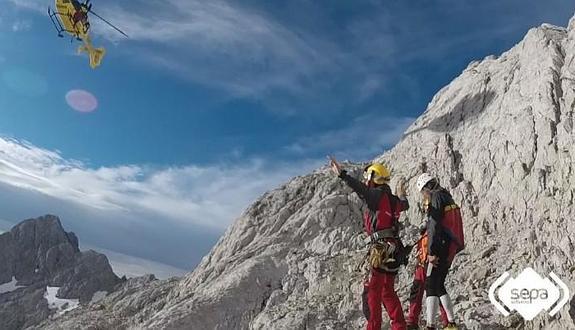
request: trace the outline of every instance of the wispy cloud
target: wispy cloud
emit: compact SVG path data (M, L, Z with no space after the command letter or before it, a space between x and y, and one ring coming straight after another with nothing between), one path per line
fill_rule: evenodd
M90 168L79 161L65 159L57 152L43 149L26 142L7 138L0 138L0 181L10 185L34 191L91 208L110 211L133 212L150 212L171 221L220 228L224 228L234 220L247 205L255 200L259 195L285 181L295 175L302 174L320 165L313 161L302 161L297 164L270 163L261 159L253 159L240 164L222 164L210 166L188 166L157 169L144 166L130 165L111 167Z
M119 45L113 52L117 54L123 54L143 63L167 70L186 80L223 91L233 97L248 97L263 101L268 108L284 112L310 107L335 110L345 107L331 95L338 94L342 84L359 84L361 88L352 88L347 91L350 97L362 101L376 93L381 84L377 82L382 79L375 68L352 50L342 48L337 42L318 33L304 30L297 25L279 21L264 10L254 7L243 6L236 2L219 0L209 1L193 0L187 1L169 0L162 2L135 0L128 4L102 0L94 10L128 34L131 39L126 39L102 21L92 18L92 30L97 35ZM34 0L11 0L14 4L32 9ZM382 33L377 33L378 40L385 44ZM364 78L371 73L370 79ZM379 57L386 56L380 52Z
M248 97L263 99L279 91L288 97L312 97L317 90L309 89L316 76L339 69L339 64L331 62L337 57L326 55L340 51L335 44L281 23L271 18L263 11L241 5L235 2L219 0L208 1L194 0L187 1L169 0L158 2L135 0L128 3L103 0L94 5L94 10L129 35L130 39L125 38L103 22L92 16L91 20L93 33L121 46L113 50L117 54L124 54L147 65L151 64L180 76L181 78L224 91L232 97ZM31 0L8 0L19 8L34 10L46 8L42 1Z
M48 3L46 1L42 0L7 0L10 2L19 7L22 7L28 9L33 10L44 13L46 9L46 7ZM51 0L49 4L53 3Z
M379 155L397 143L403 134L406 128L414 122L415 118L408 117L396 118L371 114L373 115L359 117L345 127L328 131L315 135L308 136L287 147L286 150L297 154L307 154L320 152L327 153L336 153L336 155L350 159L368 159Z
M32 26L32 22L29 20L17 20L19 21L15 21L12 25L12 31L15 32L22 32L30 30Z
M481 46L501 37L523 33L536 18L545 16L539 12L554 12L545 5L527 6L522 15L509 15L520 1L469 4L451 0L438 2L439 10L433 10L428 6L417 6L379 2L360 2L356 5L364 9L361 15L350 13L344 17L332 11L305 1L285 3L286 12L279 15L261 4L220 0L113 1L101 0L93 8L132 37L128 40L93 16L92 23L94 33L121 46L114 48L114 54L122 54L169 71L193 82L223 91L233 96L246 96L261 100L270 108L298 109L302 111L317 109L335 111L351 106L356 106L385 91L390 76L415 61L439 63L447 56L463 49L471 52L480 48L483 56L485 51ZM41 0L8 0L21 8L45 11L45 2ZM453 29L461 23L459 17L467 17L475 25L485 27L480 29ZM307 10L296 17L289 12ZM490 19L489 24L483 21L487 15ZM471 15L475 10L482 15Z
M234 94L256 96L265 93L274 88L280 88L288 92L301 91L298 81L321 70L326 61L319 41L313 42L261 13L241 6L236 3L216 0L207 2L198 0L186 1L167 0L160 5L136 1L126 8L119 4L113 4L99 9L102 15L117 25L130 36L129 45L130 51L142 59L180 74L186 78L207 85L224 89ZM101 22L93 21L94 32L114 42L122 41L122 36Z

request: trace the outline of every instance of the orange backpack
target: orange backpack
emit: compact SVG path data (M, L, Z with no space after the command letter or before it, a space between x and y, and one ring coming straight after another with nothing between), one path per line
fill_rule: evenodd
M424 233L417 243L417 254L419 262L421 265L425 265L427 260L428 252L428 237L427 233Z

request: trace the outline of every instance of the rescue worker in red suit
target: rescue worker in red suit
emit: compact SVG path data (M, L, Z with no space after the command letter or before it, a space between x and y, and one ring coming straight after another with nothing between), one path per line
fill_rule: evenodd
M426 290L426 303L427 329L432 330L436 329L434 322L440 303L443 307L448 319L448 324L444 329L454 330L458 328L454 321L454 315L453 304L445 286L446 277L456 254L463 249L464 244L460 210L447 190L439 185L439 181L429 174L425 173L418 177L416 184L423 197L423 206L427 216L426 233L428 238L427 251L427 265L425 286Z
M407 330L418 330L423 298L425 289L427 262L427 245L428 241L425 225L420 230L421 238L416 242L417 262L415 270L414 277L410 291L409 302L409 306L407 320ZM449 322L447 315L442 305L440 305L440 314L442 323L444 327L447 327Z
M397 248L400 243L397 233L397 222L401 212L407 210L409 205L405 195L405 187L400 183L400 197L393 195L389 186L390 172L381 164L375 163L367 167L364 172L365 184L348 175L346 171L341 169L336 160L331 158L331 166L333 171L366 202L368 208L364 216L364 228L368 236L374 241L374 236L381 234L389 245ZM364 285L364 313L368 321L367 330L380 330L382 322L382 303L389 316L392 330L406 330L406 324L401 304L394 287L395 279L400 261L397 260L384 264L382 268L371 268L369 279ZM387 235L393 231L394 235ZM365 298L367 298L367 304L365 304Z

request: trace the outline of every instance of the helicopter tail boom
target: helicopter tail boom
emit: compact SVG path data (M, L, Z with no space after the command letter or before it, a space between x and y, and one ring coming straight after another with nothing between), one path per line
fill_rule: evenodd
M94 69L100 65L103 58L106 52L104 48L103 47L97 48L93 47L93 46L90 42L84 41L83 45L79 46L78 50L78 54L84 52L88 54L90 61L90 66Z

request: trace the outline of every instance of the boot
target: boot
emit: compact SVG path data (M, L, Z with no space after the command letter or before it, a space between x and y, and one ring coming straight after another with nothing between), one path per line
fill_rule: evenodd
M455 323L456 322L449 322L445 328L443 329L446 330L458 330L458 328Z

